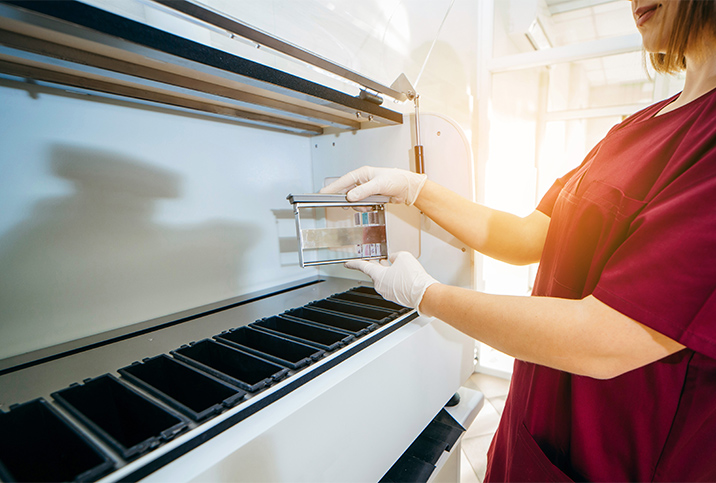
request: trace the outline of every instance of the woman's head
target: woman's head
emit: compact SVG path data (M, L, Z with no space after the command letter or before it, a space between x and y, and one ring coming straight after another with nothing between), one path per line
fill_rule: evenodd
M645 49L648 53L652 64L658 72L673 73L686 69L687 56L696 59L716 55L716 0L632 0L632 9L637 26L642 36Z

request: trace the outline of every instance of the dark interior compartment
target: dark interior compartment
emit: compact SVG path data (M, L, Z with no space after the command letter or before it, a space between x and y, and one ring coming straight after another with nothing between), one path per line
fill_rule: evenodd
M349 343L354 337L346 332L342 332L326 328L322 328L293 320L288 319L278 316L273 316L254 322L251 326L259 329L281 334L287 337L308 343L327 351L335 350L345 344Z
M208 339L200 341L171 352L175 357L232 384L236 385L248 391L253 392L267 386L285 376L289 370L278 365L253 355Z
M372 320L381 325L386 323L395 318L396 314L395 312L384 309L357 305L345 302L334 300L325 299L309 303L307 307L319 308Z
M421 434L422 437L442 442L444 445L446 451L450 451L452 447L459 438L461 434L465 431L462 427L453 420L453 424L447 424L441 421L433 420L425 429Z
M382 478L379 483L402 482L406 481L415 482L426 482L431 476L436 464L445 451L450 451L465 430L446 410L442 409Z
M220 341L293 369L297 369L309 364L323 355L324 351L317 348L249 327L240 327L214 337Z
M414 441L407 450L406 452L412 456L435 466L439 459L446 450L447 444L444 442L425 436L421 436Z
M339 293L331 296L329 299L335 299L383 308L395 312L406 312L411 309L408 308L385 299L381 297L372 296L348 291L348 292Z
M37 399L15 407L7 413L0 413L0 453L0 479L7 482L22 481L42 482L53 481L94 481L113 467L113 462L54 410L48 402L42 399Z
M412 482L416 483L423 482L427 482L435 469L434 465L424 461L412 455L404 455L383 477L379 483L397 483Z
M145 359L143 363L136 362L130 366L120 369L119 372L122 376L135 383L166 403L189 417L196 422L220 412L225 408L236 405L246 395L244 391L228 385L166 355L163 354L150 359Z
M330 313L305 307L300 307L286 312L282 315L325 325L347 331L359 336L363 335L377 328L377 324L371 321L361 320L343 315Z
M186 423L148 399L121 383L112 375L106 374L96 378L87 380L84 385L74 385L52 394L52 397L93 430L126 459L136 456L159 444L161 440L168 440L186 427Z

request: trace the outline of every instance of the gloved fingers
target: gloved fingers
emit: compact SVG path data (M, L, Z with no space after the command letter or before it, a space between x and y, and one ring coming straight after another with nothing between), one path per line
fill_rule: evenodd
M352 260L344 263L344 267L350 269L358 270L362 271L362 266L368 262L364 260Z
M335 181L326 186L319 191L319 193L344 193L359 185L368 181L373 177L373 168L368 166L363 166L344 175Z
M420 192L427 180L427 176L395 168L379 168L368 166L364 166L350 172L322 189L320 193L347 193L347 199L352 202L360 201L371 195L383 195L391 197L391 203L404 203L411 205L415 202Z
M388 260L375 261L353 260L345 263L346 267L360 270L372 278L377 292L387 299L407 307L414 307L418 308L428 287L436 282L425 270L417 259L411 253L403 251L391 254Z
M390 255L389 258L391 264L396 264L405 265L415 267L420 267L422 270L422 266L415 256L411 253L407 251L399 251Z
M386 268L381 265L376 261L356 260L351 260L344 264L345 268L354 269L361 271L370 277L375 281Z
M391 195L391 193L386 193L385 184L378 178L374 178L349 190L347 194L347 200L351 202L359 201L373 195Z
M348 175L344 175L344 176L338 179L327 185L319 190L319 193L328 193L332 194L337 193L344 193L355 186L355 184L351 178L343 179Z

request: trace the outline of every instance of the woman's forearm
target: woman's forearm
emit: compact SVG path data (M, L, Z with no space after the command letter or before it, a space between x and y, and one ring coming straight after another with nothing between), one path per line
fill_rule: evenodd
M527 297L492 295L440 284L433 284L427 289L420 305L421 312L439 318L466 334L518 359L581 375L604 379L611 378L660 359L682 349L682 345L620 313L591 296L579 301L546 297Z
M431 181L427 181L414 205L443 228L470 247L490 257L513 264L522 265L539 261L550 220L548 216L536 211L524 218L474 203L449 190Z

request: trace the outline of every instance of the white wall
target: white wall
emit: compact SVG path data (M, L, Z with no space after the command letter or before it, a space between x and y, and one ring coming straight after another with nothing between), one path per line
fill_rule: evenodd
M0 354L2 358L214 302L311 275L298 267L296 256L280 256L280 250L291 250L290 244L281 244L278 223L290 206L285 198L289 192L312 191L309 139L154 109L45 92L32 96L18 83L0 83L0 146L0 322Z

